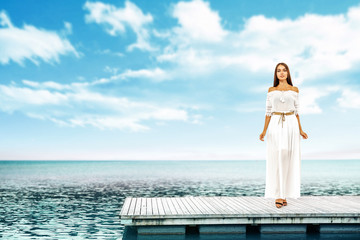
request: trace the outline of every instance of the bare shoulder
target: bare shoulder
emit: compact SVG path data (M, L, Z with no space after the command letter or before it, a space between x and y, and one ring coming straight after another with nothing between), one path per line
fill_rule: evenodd
M275 87L270 87L268 90L268 92L270 92L276 90Z
M294 86L292 90L298 93L299 93L299 89L298 88Z

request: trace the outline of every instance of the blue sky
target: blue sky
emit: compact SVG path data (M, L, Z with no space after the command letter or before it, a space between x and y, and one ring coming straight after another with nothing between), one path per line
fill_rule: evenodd
M360 159L359 135L360 129L360 82L358 78L360 71L360 1L284 1L121 1L34 1L13 0L0 3L0 160L156 160L265 160L266 143L259 140L265 121L265 103L267 90L273 83L273 70L278 61L289 64L294 86L299 88L301 126L310 138L301 140L302 159Z

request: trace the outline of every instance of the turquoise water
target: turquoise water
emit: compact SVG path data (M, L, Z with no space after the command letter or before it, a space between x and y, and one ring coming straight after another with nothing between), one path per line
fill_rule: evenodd
M265 187L265 161L108 161L104 162L98 161L0 161L0 238L9 239L121 239L125 228L120 223L118 215L124 200L126 196L140 197L183 196L263 196ZM328 161L319 160L315 161L302 161L301 195L360 195L360 160L334 160Z

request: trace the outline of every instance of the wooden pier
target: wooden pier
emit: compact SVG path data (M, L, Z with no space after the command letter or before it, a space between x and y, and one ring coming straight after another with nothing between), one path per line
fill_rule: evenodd
M254 226L258 227L260 233L306 233L307 227L311 225L319 230L320 233L360 233L360 196L306 196L295 199L287 198L288 205L279 209L275 207L274 199L266 199L262 197L194 197L191 196L187 197L171 197L141 198L127 197L122 207L120 214L121 224L136 227L138 234L185 234L187 227L197 228L200 234L239 233L246 233L247 226Z

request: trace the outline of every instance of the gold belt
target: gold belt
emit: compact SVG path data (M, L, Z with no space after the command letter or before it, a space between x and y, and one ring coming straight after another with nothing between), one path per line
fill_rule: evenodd
M283 128L283 123L285 120L285 115L290 115L294 114L294 111L286 113L280 112L273 112L273 114L277 115L281 115L280 119L279 120L279 124L281 120L282 122L282 126Z

